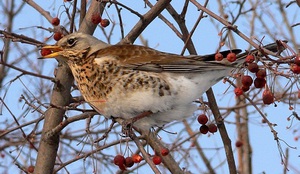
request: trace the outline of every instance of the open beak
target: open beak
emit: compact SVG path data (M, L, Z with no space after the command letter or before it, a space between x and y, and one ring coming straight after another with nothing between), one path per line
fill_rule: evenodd
M42 46L41 53L42 57L38 58L41 59L52 58L59 57L61 55L61 51L63 50L60 46L54 45L48 45L43 47Z

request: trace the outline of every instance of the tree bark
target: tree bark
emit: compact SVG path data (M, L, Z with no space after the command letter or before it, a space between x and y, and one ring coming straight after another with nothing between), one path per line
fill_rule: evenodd
M41 141L39 147L38 153L37 160L34 173L37 174L52 174L54 167L56 159L59 142L59 133L53 134L52 135L51 130L61 123L66 110L58 109L69 104L71 86L74 80L70 70L68 66L64 63L60 63L57 69L56 79L56 83L53 89L53 92L51 98L51 105L59 108L51 107L45 112L45 119L43 128ZM97 25L92 25L92 23L87 21L91 18L91 15L97 12L98 13L104 10L100 10L106 6L100 4L104 4L96 1L92 1L89 9L82 23L80 26L79 31L84 33L93 34L93 33Z
M45 113L45 117L41 141L39 146L37 160L35 169L34 174L52 174L54 167L56 159L57 151L59 144L59 133L52 134L50 131L62 122L65 110L57 108L53 106L65 106L69 104L71 84L73 83L73 77L70 71L68 66L64 63L59 63L59 66L57 70L56 82L53 89L51 100L51 105L54 107L50 107Z

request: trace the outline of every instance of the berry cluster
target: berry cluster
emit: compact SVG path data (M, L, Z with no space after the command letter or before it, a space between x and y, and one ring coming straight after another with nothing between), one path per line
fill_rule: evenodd
M271 92L266 84L266 75L267 77L266 69L264 68L260 68L256 62L253 61L255 61L255 57L253 55L249 54L246 58L245 62L249 71L252 73L255 73L256 78L255 78L253 83L255 88L261 88L265 87L265 89L262 96L263 102L265 104L270 104L274 102L274 96L272 92ZM249 87L252 85L252 81L253 81L251 77L247 75L248 76L243 76L242 81L243 86L246 90L247 86L249 91Z
M266 76L267 74L265 68L260 68L256 62L255 62L255 58L252 54L248 54L245 60L245 63L247 67L249 72L254 73L256 77L253 82L252 76L247 75L243 75L241 80L242 86L240 87L236 87L234 91L235 95L238 96L242 95L243 93L249 90L251 85L254 83L255 88L262 88L266 86ZM272 92L266 87L265 92L264 90L262 98L264 104L270 104L274 102L274 96ZM291 68L292 72L299 74L300 72L300 56L297 56L294 61L294 64L291 65ZM235 62L237 58L235 53L229 53L226 58L229 62ZM223 60L223 55L219 52L215 54L215 61L219 61ZM204 125L202 129L204 133L207 129Z
M110 23L111 22L107 19L102 19L99 13L94 13L96 14L93 14L91 18L91 22L96 25L99 24L103 27L107 27Z
M133 155L131 156L133 157L126 157L126 158L122 155L116 155L113 160L115 165L119 166L120 170L126 170L127 167L131 167L135 164L133 163L137 163L141 162L142 158L140 155L136 154L135 154Z
M55 32L53 36L53 37L55 41L59 41L63 36L63 34L62 33L58 31L59 32ZM54 26L58 26L60 23L60 19L57 17L56 17L52 19L51 24Z
M135 162L136 163L140 163L143 159L143 157L142 156L138 154L133 154L130 158L130 156L125 158L124 156L119 154L115 156L113 161L115 165L116 165L120 168L119 169L123 171L127 169L125 168L129 168L133 166ZM161 164L162 160L160 156L156 153L152 156L152 160L155 165L157 165ZM165 156L169 154L169 149L165 148L162 148L160 152L161 156Z
M229 62L233 62L236 61L237 58L235 53L232 52L230 53L226 56L226 58ZM223 55L219 52L218 51L215 55L215 60L218 61L222 61L223 59Z
M217 126L215 124L211 123L207 125L208 121L208 117L204 114L200 114L197 119L200 124L201 124L200 129L199 129L202 134L207 134L208 132L213 133L217 132Z
M99 24L103 27L107 27L110 23L111 22L107 19L102 19L99 13L96 13L91 16L91 22L96 25ZM60 32L58 31L54 33L53 37L55 41L59 41L64 35ZM56 17L52 19L51 24L54 26L58 26L60 23L60 19L57 17Z

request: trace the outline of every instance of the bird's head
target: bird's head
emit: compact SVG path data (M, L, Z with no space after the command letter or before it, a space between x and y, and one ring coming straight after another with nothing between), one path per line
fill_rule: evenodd
M60 39L55 45L51 45L45 46L41 49L47 49L51 50L51 53L43 56L42 59L50 58L54 58L61 59L61 60L74 62L83 61L85 61L80 59L89 58L87 57L93 53L99 50L108 46L110 46L109 45L105 43L90 35L82 33L73 33L71 34L66 36Z

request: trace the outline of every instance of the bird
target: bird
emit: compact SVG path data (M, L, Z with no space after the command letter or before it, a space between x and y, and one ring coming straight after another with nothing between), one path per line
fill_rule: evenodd
M215 61L214 54L201 56L197 55L192 55L186 56L163 52L145 46L125 44L123 45L109 45L93 36L88 34L76 32L65 36L58 41L55 45L47 45L42 48L49 49L51 53L42 57L42 59L54 58L67 63L71 70L78 87L85 101L100 114L108 118L121 118L125 120L134 120L132 123L134 127L139 129L148 130L154 127L162 127L166 124L176 120L181 120L192 116L197 109L195 101L201 97L203 93L226 76L228 76L232 70L236 68L238 63L231 63L227 61ZM242 51L239 49L233 49L219 52L225 57L232 52L238 55Z

